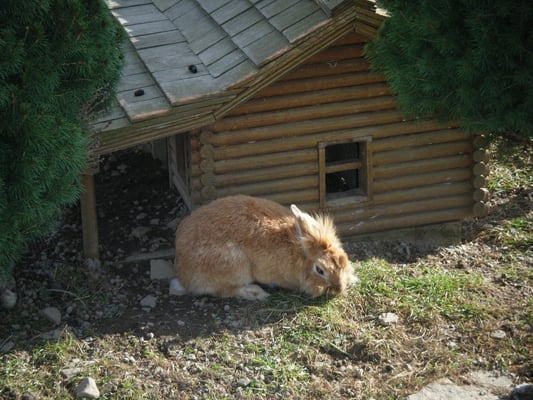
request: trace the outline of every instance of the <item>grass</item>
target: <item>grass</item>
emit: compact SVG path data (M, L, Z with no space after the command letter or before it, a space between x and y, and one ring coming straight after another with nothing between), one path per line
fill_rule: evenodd
M520 158L511 152L502 152L502 160L492 166L495 175L489 180L495 197L493 213L478 223L489 225L468 243L401 263L394 263L378 257L371 257L357 264L356 269L360 282L345 295L327 299L311 299L283 291L274 291L267 302L215 301L205 314L205 323L215 326L211 316L225 316L227 305L243 323L241 328L224 327L195 335L164 334L147 340L142 332L98 334L80 339L69 333L68 325L56 340L43 340L35 337L0 356L0 398L18 399L26 392L51 400L74 398L75 386L82 376L92 376L102 392L101 399L151 399L174 398L219 399L329 399L346 398L386 400L400 399L439 377L458 377L470 370L482 368L515 373L520 380L530 379L533 368L533 325L532 214L527 195L533 186L529 152ZM94 299L106 299L99 278L75 266L66 265L52 272L52 281L61 283L61 291L42 290L37 300L76 303L82 312L89 311ZM42 319L9 315L7 322L34 332ZM399 315L398 324L381 326L376 318L385 311ZM80 368L79 374L69 380L60 374L64 368ZM505 339L495 339L490 335L497 328L507 333ZM170 310L163 318L176 318ZM458 251L453 262L449 258Z

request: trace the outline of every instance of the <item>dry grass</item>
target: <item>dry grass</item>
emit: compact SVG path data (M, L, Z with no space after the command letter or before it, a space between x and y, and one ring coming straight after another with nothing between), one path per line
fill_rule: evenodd
M368 399L400 399L439 377L461 378L467 371L480 368L513 374L517 382L530 380L533 375L533 282L531 237L533 192L531 152L514 149L492 164L491 186L493 193L491 214L483 219L464 221L465 241L461 244L429 253L404 255L395 261L386 261L380 254L398 254L406 244L390 243L364 243L368 258L354 265L361 282L342 297L312 300L282 291L274 291L266 303L213 299L164 299L150 314L131 311L148 284L152 291L164 291L165 287L139 279L137 291L125 292L125 307L118 307L112 319L102 318L84 331L65 324L58 338L44 341L36 335L47 322L30 314L1 311L0 346L12 341L14 348L0 355L0 398L20 399L24 393L32 393L41 399L74 398L75 386L82 376L93 376L102 392L101 399L152 399L173 398L196 399L250 398L332 399L345 398ZM87 312L94 313L112 300L105 284L117 271L93 279L71 267L62 281L64 293L42 290L42 296L34 300L34 307L39 308L53 300L55 304L75 304ZM389 326L381 326L376 318L385 311L398 314L399 322ZM64 378L60 371L66 368L80 368L74 377ZM506 332L503 340L492 337L495 330Z

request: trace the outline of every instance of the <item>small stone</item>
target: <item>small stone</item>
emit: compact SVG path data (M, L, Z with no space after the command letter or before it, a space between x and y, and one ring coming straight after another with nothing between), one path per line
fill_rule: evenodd
M55 329L53 330L41 333L37 336L46 340L57 340L61 335L61 329Z
M157 297L152 295L147 295L142 299L140 303L142 307L154 308L156 305L157 301Z
M0 352L2 352L6 353L10 351L14 348L14 342L12 341L6 341L0 348Z
M150 277L152 280L156 280L171 279L175 276L172 264L169 261L161 259L155 259L150 261Z
M107 382L102 388L102 392L105 393L111 393L117 390L117 386L116 384L112 382Z
M495 339L500 340L504 339L506 336L506 335L505 331L501 330L493 330L495 331L491 332L490 336Z
M249 378L243 377L245 378L240 378L236 383L238 387L247 387L251 384L251 380Z
M77 398L83 398L96 399L100 396L100 392L93 378L89 377L86 377L81 380L76 389L76 394Z
M398 322L398 315L397 315L393 313L383 313L379 315L378 320L379 324L385 326L389 326L394 324Z
M81 368L64 368L66 369L61 369L60 372L61 376L66 379L70 379L77 375L81 372Z
M533 400L533 384L523 384L514 388L510 396L510 400Z
M41 310L41 314L47 319L56 325L59 325L61 322L61 314L59 310L55 307L46 307L45 309Z
M176 229L179 223L182 219L181 217L178 217L173 219L166 224L167 228L174 230Z
M135 228L134 228L131 233L131 237L132 236L138 239L141 239L146 236L146 234L150 232L152 228L144 226L140 226Z
M147 216L147 214L143 212L142 212L138 214L136 218L138 220L145 219Z
M0 287L0 308L9 309L13 308L15 306L17 299L17 294L8 289L1 289Z

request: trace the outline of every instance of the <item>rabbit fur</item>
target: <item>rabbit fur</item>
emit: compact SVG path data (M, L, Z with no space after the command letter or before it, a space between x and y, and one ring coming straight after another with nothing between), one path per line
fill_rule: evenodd
M332 220L324 216L313 217L292 205L290 210L273 201L241 195L221 198L197 209L184 219L177 228L175 244L176 251L174 268L177 280L170 283L178 294L212 295L222 297L239 297L251 300L264 300L268 295L259 284L277 286L292 290L300 290L314 297L324 294L338 294L344 291L348 285L355 281L351 264L336 235Z

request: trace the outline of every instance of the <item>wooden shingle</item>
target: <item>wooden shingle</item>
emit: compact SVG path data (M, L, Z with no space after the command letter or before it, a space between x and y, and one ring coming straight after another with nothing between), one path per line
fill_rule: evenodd
M128 140L132 143L150 139L154 136L141 121L159 118L176 122L181 118L190 122L179 124L180 130L194 123L194 115L205 115L206 120L218 118L298 62L298 58L317 51L349 28L349 21L355 19L354 10L348 10L338 22L331 17L331 11L341 3L332 1L299 0L294 2L277 0L106 0L107 5L128 34L129 42L124 51L125 61L121 81L118 86L117 101L107 115L100 115L94 127L102 138L102 150L107 151L117 146L121 148L128 147ZM326 26L317 36L324 36L314 44L297 49L296 43ZM110 133L108 142L104 133L118 126L120 131ZM344 0L343 4L352 5L352 0ZM162 120L155 125L168 126ZM279 67L268 67L274 63L280 63ZM343 28L336 31L337 24ZM197 119L198 124L205 120Z

